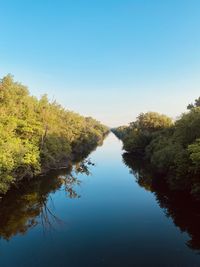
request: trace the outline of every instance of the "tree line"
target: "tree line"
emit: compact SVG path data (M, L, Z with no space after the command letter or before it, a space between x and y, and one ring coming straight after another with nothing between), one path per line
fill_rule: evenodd
M49 101L46 94L39 99L30 95L27 87L15 81L11 75L7 75L0 80L0 172L0 193L6 193L12 184L17 184L25 177L31 178L52 168L66 167L68 162L69 163L81 155L87 154L99 144L101 143L104 137L108 133L108 128L91 117L84 117L71 111L65 109L55 101Z
M200 198L200 97L194 101L196 102L187 106L188 111L184 113L175 121L165 115L154 112L141 113L134 122L132 122L127 126L121 126L112 130L123 142L123 147L134 159L138 160L147 166L151 173L149 177L150 184L154 178L164 180L171 190L186 191L190 193L193 196Z

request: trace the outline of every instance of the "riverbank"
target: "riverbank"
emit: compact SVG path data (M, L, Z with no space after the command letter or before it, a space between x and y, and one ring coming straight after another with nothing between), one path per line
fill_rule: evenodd
M131 122L129 126L119 127L113 130L116 136L122 140L124 150L132 155L132 157L144 164L151 170L151 177L163 179L166 181L171 190L180 191L187 191L196 198L200 200L200 117L200 101L197 99L194 104L190 104L188 107L188 112L182 114L179 119L174 122L167 116L154 112L141 113L134 122Z
M84 117L71 111L67 110L55 101L49 101L46 94L39 99L30 95L27 87L15 81L11 75L6 75L0 82L0 175L0 193L3 194L7 192L12 184L16 184L25 178L32 178L53 168L59 168L73 160L74 155L88 153L103 140L109 129L91 117Z
M181 198L169 194L160 189L156 191L150 191L145 183L139 185L137 176L133 171L132 167L124 164L122 156L122 143L111 132L101 145L81 162L74 164L71 171L65 170L52 172L45 176L33 179L18 189L14 189L8 193L0 204L0 226L1 250L0 265L5 267L16 266L26 267L61 266L79 267L84 266L108 267L113 266L119 267L124 266L130 267L135 266L163 266L163 261L166 266L179 266L186 267L200 265L200 255L196 252L200 251L199 222L199 205L193 203L187 198ZM9 256L12 250L12 257Z

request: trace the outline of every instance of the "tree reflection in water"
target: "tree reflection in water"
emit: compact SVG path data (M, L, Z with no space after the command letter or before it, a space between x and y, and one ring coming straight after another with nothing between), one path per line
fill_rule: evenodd
M187 232L191 239L187 241L186 245L192 249L197 250L200 254L200 233L199 229L200 223L200 201L193 199L190 195L185 192L181 192L171 191L168 189L167 184L163 181L162 177L155 177L149 165L145 163L138 162L136 158L132 155L124 152L123 157L123 162L130 168L130 172L135 176L139 185L143 187L147 190L153 192L159 205L164 210L166 217L171 217L174 223L182 232Z
M0 237L9 241L14 236L18 234L25 234L30 229L41 223L44 232L50 229L54 229L55 224L60 224L64 223L50 210L48 203L52 200L50 194L55 192L60 189L65 189L67 198L80 198L75 189L75 186L80 185L80 181L77 177L79 173L90 175L89 167L94 165L90 159L86 159L69 166L68 168L57 171L51 171L48 175L36 177L36 178L29 181L25 181L17 188L13 188L0 200Z

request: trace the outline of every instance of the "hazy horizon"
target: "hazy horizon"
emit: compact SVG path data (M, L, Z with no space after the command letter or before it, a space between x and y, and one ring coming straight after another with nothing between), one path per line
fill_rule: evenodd
M200 19L199 15L200 7L199 1L142 1L79 1L34 1L28 3L24 0L19 1L2 1L1 9L0 76L2 77L8 73L14 75L15 80L27 85L32 95L38 96L47 93L50 99L55 99L66 108L87 116L91 116L111 127L126 124L134 119L140 112L155 111L166 114L174 119L186 110L186 106L200 96L200 72Z

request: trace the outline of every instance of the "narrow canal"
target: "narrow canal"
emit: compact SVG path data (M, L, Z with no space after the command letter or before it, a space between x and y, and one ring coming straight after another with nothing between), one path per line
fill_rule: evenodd
M162 206L155 194L140 186L128 167L124 164L122 156L122 143L111 133L105 140L103 145L90 154L88 158L74 167L72 172L52 173L45 177L36 179L28 188L24 188L22 192L14 192L6 197L0 206L0 266L5 267L93 267L106 266L110 267L149 266L178 266L185 267L200 266L200 256L197 250L193 249L189 243L192 238L200 238L192 235L194 226L184 221L186 216L180 217L185 226L185 231L176 223L172 216L167 216L167 208ZM181 211L175 208L173 213ZM180 214L173 215L179 218Z

